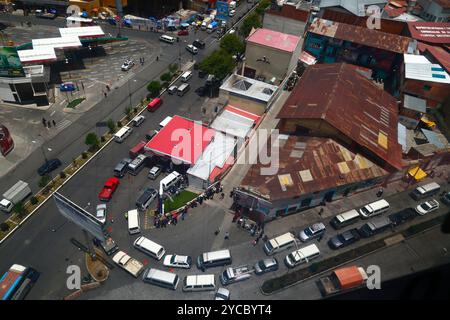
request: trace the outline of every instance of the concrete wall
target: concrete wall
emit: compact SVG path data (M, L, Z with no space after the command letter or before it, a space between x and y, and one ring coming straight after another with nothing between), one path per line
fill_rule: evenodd
M244 110L258 115L262 115L265 112L266 106L265 104L259 103L255 101L247 99L243 97L239 97L234 95L229 95L229 97L228 104L232 105Z
M253 43L247 43L246 50L246 67L248 67L256 70L256 75L263 74L267 80L275 77L279 80L284 78L286 76L289 67L291 63L291 53L282 51L267 47L258 45ZM265 56L269 60L270 64L262 62L256 61L264 56Z
M268 14L264 14L263 27L264 28L280 32L297 36L303 35L305 29L306 23L302 21L294 20L289 18Z

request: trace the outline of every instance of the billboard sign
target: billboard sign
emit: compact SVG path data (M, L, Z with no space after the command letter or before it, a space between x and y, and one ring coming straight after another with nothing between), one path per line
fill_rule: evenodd
M16 47L0 46L0 77L24 77L25 75L20 59L18 55Z
M217 18L222 20L226 20L228 19L229 11L229 6L228 1L218 1L216 6L217 14Z
M88 212L71 201L57 192L55 192L53 196L57 207L60 213L65 217L96 238L101 241L105 241L103 230L101 223L92 215Z

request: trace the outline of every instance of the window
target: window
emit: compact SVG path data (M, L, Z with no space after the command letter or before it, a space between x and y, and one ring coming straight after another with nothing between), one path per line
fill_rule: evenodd
M303 199L301 202L301 207L306 207L310 205L312 200L312 198L305 198L307 199Z
M431 86L429 85L424 85L423 88L423 90L427 91L431 90Z

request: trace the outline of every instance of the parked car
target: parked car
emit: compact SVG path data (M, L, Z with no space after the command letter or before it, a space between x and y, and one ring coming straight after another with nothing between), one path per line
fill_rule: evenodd
M278 270L279 264L278 266L278 262L276 258L269 258L258 261L255 265L254 267L255 271L255 274L259 275L270 272Z
M230 294L229 290L226 289L221 287L221 288L217 289L219 290L215 293L215 300L230 300Z
M166 255L164 258L163 265L169 267L182 268L187 269L191 268L192 263L192 259L190 256L176 255Z
M416 207L416 212L420 215L424 215L428 213L432 212L438 209L439 207L439 203L437 200L433 199L428 201L427 201L420 204Z
M412 208L407 208L395 213L388 216L394 227L395 226L397 226L407 222L417 217L417 212Z
M106 254L109 256L113 254L118 251L119 247L118 246L111 237L108 236L104 242L100 242L100 245Z
M163 100L161 98L157 97L158 98L155 98L151 101L148 103L147 108L148 111L153 112L157 110L163 103Z
M195 91L196 94L201 97L205 96L207 92L206 88L203 86L198 88Z
M355 228L354 228L337 235L333 237L328 241L328 245L329 245L331 249L338 249L349 245L356 242L360 239L360 236L357 229Z
M129 71L135 64L134 60L130 59L128 59L122 64L121 69L123 71Z
M136 117L130 122L134 125L132 126L138 127L144 122L146 118L144 117L146 116L140 115Z
M148 141L152 139L159 131L157 130L151 130L150 132L146 134L146 138Z
M48 174L62 165L61 161L60 160L55 158L56 159L53 159L49 160L40 167L38 169L38 174L41 176L47 175Z
M76 90L76 85L72 82L65 82L60 84L60 91L63 92L71 92Z
M206 43L202 40L196 39L192 44L199 49L204 49L206 45Z
M448 192L444 194L441 200L443 200L441 201L447 205L450 205L450 192Z
M103 224L105 224L106 220L106 216L107 208L106 204L98 204L96 208L96 218Z
M185 36L189 35L189 31L187 30L179 30L177 34L179 36Z
M168 90L168 94L176 94L178 87L176 85L172 85Z
M198 48L190 44L186 46L186 50L193 54L197 54L198 52Z
M105 183L103 188L102 189L99 193L99 200L102 201L108 201L111 199L112 195L116 190L120 183L119 179L116 177L110 177Z
M312 225L301 231L300 231L299 235L299 239L304 242L318 237L323 235L325 232L325 226L324 224L320 222L321 223L316 223Z

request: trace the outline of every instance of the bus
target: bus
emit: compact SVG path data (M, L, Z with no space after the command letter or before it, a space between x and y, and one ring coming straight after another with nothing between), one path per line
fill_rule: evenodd
M23 300L39 277L40 273L34 269L30 267L26 267L18 264L13 264L10 268L0 279L0 300Z

